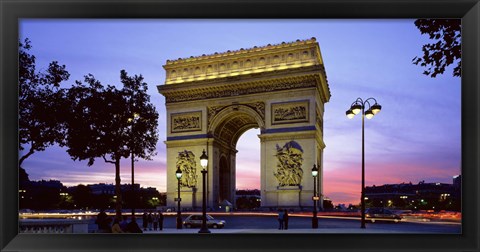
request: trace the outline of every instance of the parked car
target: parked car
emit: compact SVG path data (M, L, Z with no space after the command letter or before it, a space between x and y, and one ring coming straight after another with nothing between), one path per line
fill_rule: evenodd
M189 216L183 221L183 225L187 228L200 227L202 226L202 218L203 218L202 214L193 214ZM225 220L214 219L213 217L207 214L206 216L207 222L207 227L216 229L219 228L223 228L225 225Z
M366 210L365 215L365 220L369 220L373 223L376 221L391 221L398 222L402 220L402 217L388 209L382 208L370 208Z

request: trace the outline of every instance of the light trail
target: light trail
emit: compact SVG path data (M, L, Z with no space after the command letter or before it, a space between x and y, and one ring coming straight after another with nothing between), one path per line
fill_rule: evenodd
M36 213L19 213L19 219L50 218L60 218L69 219L69 218L96 217L99 212L97 211L87 211L85 212L61 213L44 213L40 212ZM403 216L403 218L397 222L420 223L438 225L440 224L445 225L461 225L461 218L448 219L442 218L431 218L431 215L427 215L428 217L417 214L418 215L407 216ZM267 216L271 217L275 217L279 214L276 212L228 212L230 213L222 212L209 212L207 213L213 216L240 216L263 217ZM317 218L329 219L352 220L361 220L359 215L355 213L320 213ZM306 212L301 212L297 213L289 213L289 217L300 217L307 218L312 217L312 213ZM379 218L374 218L375 221L390 222L396 222L393 219ZM164 212L164 216L176 216L176 212ZM184 215L195 214L199 212L186 211L181 213ZM135 216L142 216L143 212L138 212ZM115 216L115 213L106 212L110 216ZM372 220L368 217L365 221L369 222ZM124 214L128 214L126 211Z

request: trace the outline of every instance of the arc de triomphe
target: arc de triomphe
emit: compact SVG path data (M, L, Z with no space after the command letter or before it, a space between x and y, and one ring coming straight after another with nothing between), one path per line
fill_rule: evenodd
M317 190L322 196L323 188L323 124L324 104L330 100L330 93L323 61L318 43L315 38L305 40L236 50L175 60L168 60L164 66L166 77L164 85L158 85L158 91L165 96L167 116L167 138L165 142L167 149L167 207L176 207L177 188L176 169L180 168L183 174L181 181L181 207L198 208L202 207L202 169L199 159L204 148L209 158L206 183L208 207L217 209L222 201L227 200L235 205L236 144L239 138L245 131L254 128L260 128L261 157L261 207L313 208L312 200L314 183L311 170L315 163L319 168L319 181Z

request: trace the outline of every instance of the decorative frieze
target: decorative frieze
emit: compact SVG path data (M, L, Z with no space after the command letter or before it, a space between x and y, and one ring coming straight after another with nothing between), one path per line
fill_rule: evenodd
M293 123L304 122L309 122L309 100L304 100L300 101L277 103L272 103L271 105L272 121L272 125L277 124Z
M316 87L317 83L316 76L306 76L286 78L281 80L258 81L249 83L231 84L225 84L222 86L208 87L193 89L178 89L170 91L168 85L159 86L159 90L165 97L167 103L172 103L179 102L200 100L235 96L253 94L270 92L304 88Z
M171 133L185 132L192 131L198 131L202 130L202 112L200 111L196 111L192 112L180 113L171 114Z

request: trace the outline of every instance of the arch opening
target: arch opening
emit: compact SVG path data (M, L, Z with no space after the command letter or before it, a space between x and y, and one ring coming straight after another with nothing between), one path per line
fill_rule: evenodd
M237 153L236 178L237 184L236 189L241 190L249 190L260 189L260 140L257 136L260 134L260 130L256 129L248 129L240 138L237 143Z
M261 169L260 139L257 137L260 133L260 129L250 129L242 134L237 143L237 157L235 178L236 184L236 192L235 205L237 209L250 210L260 207Z
M219 156L218 163L218 182L219 188L218 197L218 201L221 205L226 200L235 206L236 204L236 197L237 183L245 183L237 175L237 170L238 164L241 164L243 177L245 177L249 174L243 170L243 167L248 166L253 163L249 161L245 155L238 156L238 143L241 136L245 135L247 142L241 142L242 151L256 157L256 166L258 166L255 173L259 174L260 170L260 147L260 140L257 135L260 133L259 115L251 109L245 106L240 105L234 107L228 108L218 114L214 119L212 123L213 127L209 129L215 141ZM256 148L251 148L252 142L257 142ZM255 184L259 187L259 175L257 175L257 179ZM251 152L255 152L254 156Z

